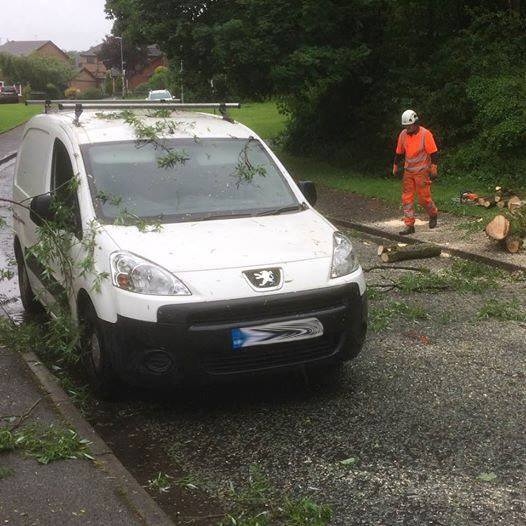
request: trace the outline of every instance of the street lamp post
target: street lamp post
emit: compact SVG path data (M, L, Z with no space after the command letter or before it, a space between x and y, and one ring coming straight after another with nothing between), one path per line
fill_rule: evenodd
M183 65L183 47L181 44L180 49L181 56L180 65L180 76L181 88L180 86L181 96L180 94L181 103L184 103L184 92Z
M125 96L125 73L124 69L123 50L123 36L119 36L114 37L119 40L120 40L120 44L121 64L121 75L122 93L122 97L124 100Z

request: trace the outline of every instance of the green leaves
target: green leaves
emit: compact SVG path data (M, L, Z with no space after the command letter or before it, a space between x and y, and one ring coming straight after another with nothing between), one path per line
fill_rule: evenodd
M88 448L89 442L84 439L80 439L75 430L59 428L53 425L47 426L33 424L16 431L12 431L5 429L0 430L0 453L10 451L18 450L22 451L27 455L36 459L39 463L44 464L59 460L72 459L84 459L93 460Z
M344 466L351 466L357 463L357 458L355 457L349 457L349 458L339 461L339 465L340 464Z
M486 472L479 474L477 477L477 479L483 482L492 482L496 480L497 479L497 475L493 472Z

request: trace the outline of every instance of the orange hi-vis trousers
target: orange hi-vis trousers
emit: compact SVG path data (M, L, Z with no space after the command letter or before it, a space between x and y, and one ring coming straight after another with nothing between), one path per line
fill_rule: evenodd
M404 223L409 226L414 225L415 221L414 199L416 193L419 203L427 212L430 217L436 216L438 211L431 197L431 181L427 173L412 174L405 171L402 183L402 203L404 215Z

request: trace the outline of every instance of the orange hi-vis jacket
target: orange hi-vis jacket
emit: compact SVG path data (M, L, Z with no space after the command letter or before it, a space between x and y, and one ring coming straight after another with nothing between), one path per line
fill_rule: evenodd
M396 154L401 155L405 155L405 173L409 175L425 175L429 174L431 167L431 155L438 151L433 135L430 131L420 125L418 132L412 135L407 133L407 130L403 129L399 136L396 150Z

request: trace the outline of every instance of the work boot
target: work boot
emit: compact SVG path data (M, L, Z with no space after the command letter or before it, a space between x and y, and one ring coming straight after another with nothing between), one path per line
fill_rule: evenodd
M429 227L430 229L434 229L437 225L437 215L433 216L430 216L429 221Z
M399 232L399 235L405 236L406 235L414 234L415 232L415 227L412 225L406 225L404 229Z

